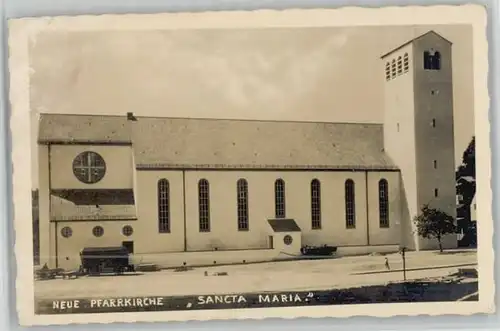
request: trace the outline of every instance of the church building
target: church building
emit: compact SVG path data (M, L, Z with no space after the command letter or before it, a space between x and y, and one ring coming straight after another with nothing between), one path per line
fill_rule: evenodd
M348 254L397 251L401 246L417 250L437 248L437 242L416 237L412 220L425 203L456 217L451 42L431 31L381 56L380 80L385 86L385 118L383 124L329 123L215 119L141 117L130 113L117 116L54 114L40 114L38 144L40 261L52 267L78 268L80 261L79 252L85 247L125 246L140 263L155 263L165 266L248 262L298 256L302 246L336 245L339 254ZM444 248L457 247L457 236L451 235L445 239Z

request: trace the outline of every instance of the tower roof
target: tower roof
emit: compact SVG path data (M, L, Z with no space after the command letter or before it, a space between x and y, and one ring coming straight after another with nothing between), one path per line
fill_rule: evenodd
M381 60L382 59L393 53L398 50L417 40L422 38L430 34L433 34L437 36L451 44L453 43L439 34L432 30L429 31L421 35L410 40L395 48L381 56Z

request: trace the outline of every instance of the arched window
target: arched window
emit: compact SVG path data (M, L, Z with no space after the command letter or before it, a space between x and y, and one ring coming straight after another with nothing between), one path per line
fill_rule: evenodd
M397 62L397 74L400 75L402 74L403 70L403 63L402 58L403 57L399 56Z
M391 63L387 62L385 68L385 75L386 81L389 81L391 78L391 69L390 64Z
M394 78L395 78L397 73L396 70L396 61L397 60L393 59L391 65L391 77Z
M210 218L209 183L206 179L201 179L198 184L198 188L199 218L199 232L210 232Z
M440 52L435 52L434 55L432 63L433 63L433 69L436 70L440 70L441 68L441 57Z
M381 179L379 182L379 219L380 227L385 228L389 227L389 219L388 215L389 211L388 190L388 183L386 179Z
M353 179L349 179L345 181L345 210L346 224L346 228L355 228L355 185Z
M424 53L424 69L429 70L440 70L441 68L441 57L440 52L432 50L426 51Z
M249 229L248 201L248 182L244 179L239 179L237 182L237 203L238 225L238 231L245 231Z
M431 69L431 61L430 52L428 51L424 51L424 59L423 57L424 65L424 69L428 70Z
M404 71L405 73L409 71L409 58L408 53L405 53L403 59Z
M278 178L275 182L275 217L278 218L285 218L286 216L285 195L285 184L284 180Z
M159 233L170 233L170 217L169 184L168 180L164 179L160 179L157 184L158 213L158 221Z
M321 196L320 181L316 179L314 179L311 183L311 209L312 225L312 229L321 229Z

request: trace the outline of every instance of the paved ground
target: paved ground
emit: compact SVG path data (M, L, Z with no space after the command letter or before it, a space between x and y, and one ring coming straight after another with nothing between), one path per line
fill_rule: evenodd
M176 272L169 270L133 276L84 277L74 280L48 280L35 282L35 297L39 299L50 298L128 296L152 296L217 294L245 292L281 291L294 290L298 291L313 290L320 290L368 285L373 285L402 280L402 260L400 254L387 255L392 271L387 272L384 265L385 256L370 256L348 257L335 259L283 262L199 268L183 272ZM444 276L456 271L461 267L477 265L476 251L469 250L440 254L436 252L409 252L406 259L407 279L417 279ZM211 276L217 272L227 272L227 276Z

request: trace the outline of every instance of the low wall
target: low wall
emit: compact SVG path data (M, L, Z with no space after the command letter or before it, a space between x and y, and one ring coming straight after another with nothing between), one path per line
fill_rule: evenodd
M185 252L173 252L142 254L134 254L131 258L132 264L155 264L162 268L168 268L186 266L203 266L216 265L239 264L263 262L269 262L278 260L301 259L300 252L294 252L288 253L281 245L272 249L229 250ZM367 255L373 253L391 253L399 251L399 245L385 245L383 246L350 246L338 247L337 252L335 256L341 257L346 256ZM74 265L68 266L64 269L77 269L79 266L79 261L75 257L74 261L78 261Z
M265 262L270 262L277 260L300 259L300 254L288 254L276 248L274 249L234 250L220 251L205 251L191 252L163 253L143 255L135 255L132 260L134 264L155 264L163 268L167 268L185 266L202 266ZM338 248L336 256L348 256L365 255L373 253L391 253L398 252L400 246L396 245L385 245L383 246L347 246Z
M132 261L135 264L155 264L163 268L186 266L196 266L219 265L227 264L250 263L269 261L271 261L279 255L279 251L272 249L256 249L252 250L239 250L217 251L180 252L178 253L167 253L149 254L145 255L137 254L133 256Z

